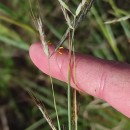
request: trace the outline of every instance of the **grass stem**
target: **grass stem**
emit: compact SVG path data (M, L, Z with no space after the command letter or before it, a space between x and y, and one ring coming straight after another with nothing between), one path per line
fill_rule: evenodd
M52 89L53 101L56 114L57 122L58 126L58 130L61 130L61 127L58 114L56 102L54 88L53 81L51 76L50 65L50 61L48 57L48 61L49 71L49 75L51 83Z

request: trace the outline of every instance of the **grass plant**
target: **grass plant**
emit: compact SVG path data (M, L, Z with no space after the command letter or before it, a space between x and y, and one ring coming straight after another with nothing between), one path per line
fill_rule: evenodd
M82 1L78 6L74 14L69 7L64 1L60 0L59 1L60 5L64 16L68 26L68 28L66 32L69 34L65 33L65 38L62 40L63 42L60 42L57 46L55 50L56 52L63 43L64 42L68 35L69 54L68 74L68 93L67 91L68 99L68 130L72 130L73 129L77 130L78 129L77 118L77 105L76 90L74 90L74 121L74 128L72 128L72 104L71 97L72 99L71 92L71 83L70 85L71 79L72 74L73 76L72 70L73 70L72 66L74 63L74 71L75 69L75 55L74 44L74 40L75 30L77 26L78 26L81 21L85 16L91 7L94 0L90 1L82 0ZM50 56L49 48L47 43L45 40L45 35L44 33L42 20L41 16L37 15L36 16L32 10L32 5L31 7L31 11L34 23L39 33L41 42L43 46L43 49L48 58L49 73L52 87L53 98L54 102L55 111L57 116L58 130L61 130L61 127L58 114L56 102L55 96L53 83L50 70L50 65L49 58L53 55L54 51ZM46 115L41 106L42 105L37 104L37 100L36 103L38 107L43 114L48 123L51 124ZM54 127L54 129L56 128L51 125L50 125L53 130ZM40 13L40 7L38 7L39 11ZM70 17L68 13L72 14L71 15ZM74 77L76 76L74 72ZM76 83L76 78L74 82ZM30 4L31 6L31 1Z
M6 112L5 116L8 120L7 124L10 130L18 129L35 130L50 129L49 125L46 122L39 111L30 100L25 91L27 87L31 93L32 91L38 102L44 102L46 109L40 111L48 110L49 119L53 120L53 126L58 130L57 115L54 109L54 103L52 99L52 94L51 89L49 89L52 84L50 82L50 78L38 71L31 62L28 56L28 50L31 43L39 40L39 34L34 28L31 20L29 11L30 9L28 2L21 0L22 1L16 0L8 1L1 0L0 5L0 82L0 93L1 101L0 107ZM75 64L74 62L75 57L74 52L75 50L79 52L110 60L118 60L130 63L130 53L129 44L130 36L129 15L130 11L128 7L129 1L124 2L111 0L107 1L102 0L100 1L95 1L95 3L91 10L90 9L93 2L90 0L83 6L84 1L74 0L67 2L61 0L57 1L47 1L49 0L41 1L40 2L42 18L44 16L43 20L44 30L47 35L47 38L56 43L56 49L50 56L56 52L60 46L64 46L69 49L71 57L71 63ZM73 90L70 89L70 79L71 73L76 77L74 68L73 71L68 73L68 88L62 83L54 79L53 80L55 91L55 98L57 103L57 108L61 129L68 129L105 130L124 130L130 129L129 119L128 119L112 108L106 103L100 100L87 95L77 94L74 90L74 100L71 99ZM19 121L18 123L13 124L10 119ZM35 5L35 0L31 0L33 5ZM76 100L82 101L82 104ZM65 105L68 101L68 107ZM75 115L73 120L72 115ZM63 11L62 15L61 7ZM63 14L65 18L62 18ZM65 20L66 24L63 24ZM67 45L69 40L69 46ZM68 94L68 100L66 97ZM76 95L78 95L78 100L76 96ZM79 110L79 105L80 107L80 113ZM0 119L1 121L1 114Z

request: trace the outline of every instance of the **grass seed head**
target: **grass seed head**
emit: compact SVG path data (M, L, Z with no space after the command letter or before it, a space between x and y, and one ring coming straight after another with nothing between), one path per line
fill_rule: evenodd
M45 40L45 34L44 33L42 21L40 17L37 19L37 28L39 32L41 43L42 41L43 48L46 55L49 56L50 55L48 45L46 41Z

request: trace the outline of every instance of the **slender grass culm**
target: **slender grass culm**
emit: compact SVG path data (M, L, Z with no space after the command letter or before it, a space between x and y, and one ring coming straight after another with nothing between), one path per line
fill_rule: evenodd
M69 51L68 58L69 56L68 73L68 89L67 93L68 103L68 130L78 130L78 123L77 106L77 102L76 91L74 88L73 93L73 107L72 106L72 97L71 92L72 94L71 87L71 78L73 74L74 79L74 83L76 86L75 60L75 59L74 38L76 29L79 25L82 20L83 20L90 9L94 1L95 0L82 0L79 4L75 12L72 12L68 5L62 0L58 0L59 3L65 19L68 26L68 28L52 54L50 54L48 45L46 41L45 40L45 36L43 28L42 18L40 15L40 8L38 4L38 13L33 12L32 7L32 5L31 8L31 14L33 18L34 23L36 28L39 33L40 39L43 46L43 50L46 55L48 58L49 75L51 83L54 106L57 119L58 130L61 130L61 126L59 118L58 113L55 96L53 83L50 70L50 58L59 48L64 42L67 38L68 40ZM36 98L32 92L29 92L33 100L41 112L48 123L52 129L52 130L56 130L56 128L49 117L49 116L43 104L43 103ZM74 112L74 117L72 120L72 111ZM29 0L30 4L31 5L31 2Z

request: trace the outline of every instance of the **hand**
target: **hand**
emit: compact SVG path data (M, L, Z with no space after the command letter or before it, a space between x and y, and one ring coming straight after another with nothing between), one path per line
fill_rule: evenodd
M125 63L121 63L113 61L109 61L90 56L79 54L77 53L75 54L76 58L76 86L73 82L73 80L71 80L71 86L76 88L78 90L96 97L103 99L116 109L125 115L130 118L130 65ZM56 53L50 58L50 67L51 76L62 81L67 82L68 76L68 65L69 61L68 54L68 50L64 49L63 51L62 49L62 54ZM30 55L31 58L35 65L42 71L47 74L49 73L48 63L48 59L44 52L41 44L37 43L31 46L29 51ZM53 52L54 48L53 46L50 46L50 51Z

